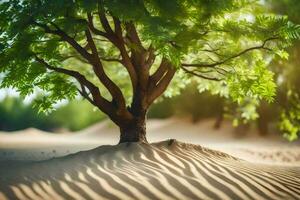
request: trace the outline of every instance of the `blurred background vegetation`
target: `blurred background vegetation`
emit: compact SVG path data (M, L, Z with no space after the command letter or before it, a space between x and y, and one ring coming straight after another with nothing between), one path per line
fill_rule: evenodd
M86 101L75 101L68 103L70 104L60 106L56 111L48 115L43 114L38 112L31 104L26 104L20 99L16 97L7 97L2 100L0 107L0 130L11 131L25 129L30 127L34 127L43 130L57 132L68 131L66 130L74 131L79 130L104 119L104 115L102 113L94 111L92 106Z
M300 50L300 42L299 42L289 49L289 59L285 61L273 62L269 66L275 74L278 87L277 95L273 103L261 102L257 112L259 116L256 120L248 122L254 124L262 135L281 132L287 139L292 140L297 139L300 129ZM40 113L29 103L25 103L17 97L6 96L0 103L0 130L9 131L19 130L31 127L54 132L71 131L77 131L105 119L104 115L93 108L87 101L77 100L61 106L55 111L47 115ZM221 97L212 95L206 92L200 93L195 85L192 82L181 94L171 99L167 98L162 99L149 110L148 118L167 118L172 116L181 117L191 117L194 122L202 119L211 118L215 118L215 128L220 127L224 118L228 118L233 120L233 125L237 125L236 118L238 118L242 108L228 102ZM284 15L288 15L290 20L296 24L300 24L300 0L265 0L269 10L276 13Z
M64 105L59 106L55 111L47 115L40 113L29 103L24 103L20 98L7 96L0 102L0 130L9 131L19 130L31 127L34 127L43 130L56 132L71 131L77 131L87 127L106 118L107 117L96 109L85 100L76 100ZM197 121L204 118L218 117L222 113L222 99L216 96L212 96L207 92L199 94L195 86L191 85L182 92L182 94L173 98L165 98L153 105L148 114L148 118L159 118L161 119L173 116L184 117L192 117L193 121Z

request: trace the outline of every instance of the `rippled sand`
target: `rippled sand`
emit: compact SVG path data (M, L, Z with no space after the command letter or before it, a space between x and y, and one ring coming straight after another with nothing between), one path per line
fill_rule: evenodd
M175 138L185 143L166 141L150 145L140 144L125 144L114 146L118 141L119 134L117 128L108 122L102 122L80 132L56 134L33 129L29 129L10 133L0 133L0 199L116 199L210 199L300 199L299 193L300 189L299 171L300 165L300 147L299 142L290 143L286 141L279 135L275 136L261 137L253 129L246 132L236 132L229 122L224 123L221 129L213 129L214 120L209 120L193 123L187 120L177 119L168 119L166 120L149 120L147 134L150 142L162 141L168 138ZM209 147L212 151L203 147Z
M221 152L204 148L198 145L192 145L171 140L152 144L141 144L135 143L112 146L102 146L95 149L51 160L25 163L13 162L2 164L0 168L0 199L128 199L182 199L260 199L300 199L300 172L298 167L276 167L268 165L250 163Z

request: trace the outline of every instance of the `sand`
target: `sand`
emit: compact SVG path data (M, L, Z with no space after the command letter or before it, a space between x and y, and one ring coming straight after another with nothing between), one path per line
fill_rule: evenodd
M112 146L108 145L99 147L89 151L81 152L61 158L57 158L45 161L21 163L15 161L3 164L0 169L0 199L118 199L162 199L166 200L177 199L223 199L300 199L300 174L299 168L291 167L278 167L247 162L218 151L212 150L195 145L173 141L166 141L149 145L136 143Z
M300 148L299 141L291 143L282 138L282 136L273 134L267 137L260 137L256 130L252 129L239 133L234 129L229 121L225 121L220 129L217 130L213 128L214 124L214 119L201 121L197 123L193 123L188 119L170 118L172 119L158 120L153 119L148 120L147 135L149 142L157 142L172 138L188 143L196 144L228 153L236 157L252 162L264 164L277 165L300 166ZM50 133L34 129L30 129L8 133L0 132L0 160L44 160L56 157L66 156L66 155L80 151L92 149L102 145L113 145L118 143L119 133L118 128L108 121L105 121L78 132L57 134Z
M213 129L214 120L208 120L192 123L188 120L174 118L165 120L150 120L148 124L148 138L152 145L138 143L115 145L118 141L118 129L107 120L79 132L58 134L50 133L34 129L30 129L9 133L0 133L0 200L13 199L133 199L275 199L300 199L300 151L299 142L289 143L279 135L264 137L260 137L253 128L239 136L229 122L225 122L220 130ZM174 141L157 142L169 138L177 138L180 142Z

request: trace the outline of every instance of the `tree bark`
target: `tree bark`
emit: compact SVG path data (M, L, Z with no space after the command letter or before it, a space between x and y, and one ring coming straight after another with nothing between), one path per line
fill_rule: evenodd
M136 142L148 143L146 137L146 121L144 116L141 116L137 117L128 123L125 124L120 126L120 139L119 143Z

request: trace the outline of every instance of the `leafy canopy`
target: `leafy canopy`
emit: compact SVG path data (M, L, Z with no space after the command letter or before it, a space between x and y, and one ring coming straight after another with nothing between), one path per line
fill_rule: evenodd
M150 0L10 0L0 2L0 72L5 74L0 87L14 87L24 96L29 95L38 90L43 96L35 100L41 111L47 111L53 109L53 104L64 99L74 99L78 93L83 88L80 80L65 70L78 72L99 89L103 98L110 102L114 101L114 96L104 83L96 75L84 54L78 52L78 48L92 54L91 47L88 43L87 30L89 30L105 72L110 79L121 89L128 105L134 94L134 87L129 73L123 62L125 58L120 49L106 37L112 31L117 34L118 28L124 30L119 37L123 39L125 44L125 48L137 72L140 66L134 63L136 52L142 51L141 46L149 53L154 53L153 66L148 68L150 76L154 75L160 67L165 58L177 72L164 95L169 96L177 94L191 81L196 81L199 85L199 91L209 90L214 94L219 94L229 98L241 104L262 99L272 101L276 86L273 80L273 74L267 67L270 61L276 56L285 59L289 56L285 50L293 41L299 38L299 26L288 21L287 17L265 13L264 6L260 1L248 0L174 0L170 1ZM128 24L133 25L136 30L141 44L128 40L131 30ZM116 26L116 22L120 22L120 27ZM103 20L105 16L107 24ZM113 29L107 29L107 25Z

